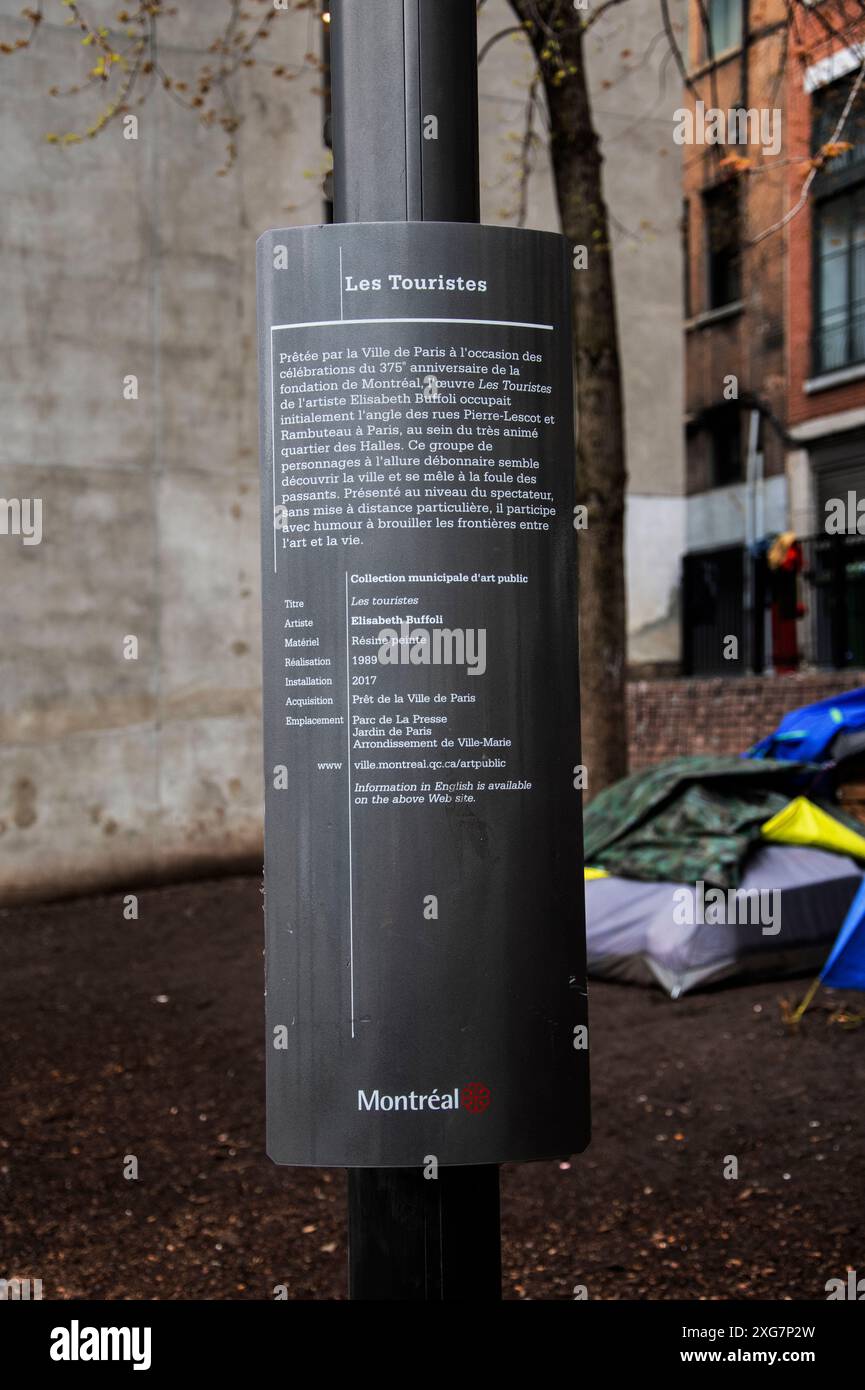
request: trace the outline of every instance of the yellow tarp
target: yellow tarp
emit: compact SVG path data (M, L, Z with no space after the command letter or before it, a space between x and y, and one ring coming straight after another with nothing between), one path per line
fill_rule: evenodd
M777 843L809 846L847 855L860 859L865 859L865 835L860 835L840 822L805 797L800 795L761 827L761 833L764 838Z
M601 868L584 867L584 880L589 881L601 878L609 877L609 872Z

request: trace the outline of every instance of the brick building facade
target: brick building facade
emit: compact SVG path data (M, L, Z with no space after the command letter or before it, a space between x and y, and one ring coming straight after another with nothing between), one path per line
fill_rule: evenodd
M702 674L862 665L865 660L865 549L854 534L830 540L825 527L827 498L865 488L865 83L859 88L865 30L861 7L852 0L792 0L691 0L686 50L689 83L682 102L688 117L683 167L683 226L686 272L686 359L687 515L682 597L684 670ZM791 532L798 538L773 549L773 538Z

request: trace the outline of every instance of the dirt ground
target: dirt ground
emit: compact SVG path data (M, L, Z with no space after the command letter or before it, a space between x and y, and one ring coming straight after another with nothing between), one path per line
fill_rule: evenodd
M0 1076L0 1275L42 1278L44 1298L264 1299L283 1283L292 1299L344 1298L346 1271L344 1173L276 1168L264 1155L261 893L258 880L239 878L141 892L138 922L124 921L121 896L0 911L0 998L3 1043ZM803 992L797 982L729 988L672 1002L660 993L602 983L591 984L594 1137L590 1151L570 1164L532 1164L503 1170L504 1295L509 1299L570 1299L579 1284L595 1299L823 1299L825 1282L852 1267L865 1273L865 1124L865 1032L831 1023L827 992L794 1036L782 1024L778 1000ZM139 1180L124 1179L124 1155L138 1156ZM724 1179L726 1155L738 1157L739 1179Z

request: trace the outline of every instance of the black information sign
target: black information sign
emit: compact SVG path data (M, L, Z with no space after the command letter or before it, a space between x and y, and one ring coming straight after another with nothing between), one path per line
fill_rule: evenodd
M565 1156L588 1140L588 1078L580 806L569 258L563 238L545 233L441 223L382 223L270 231L258 243L263 509L264 712L266 796L266 938L269 1154L281 1163L360 1167L482 1164Z

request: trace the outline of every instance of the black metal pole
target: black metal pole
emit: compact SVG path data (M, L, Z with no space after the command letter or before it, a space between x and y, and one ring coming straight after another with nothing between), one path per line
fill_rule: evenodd
M835 669L843 669L849 662L849 653L846 578L846 537L839 535L833 538L831 555L830 619L831 629L832 664Z
M335 222L416 221L478 222L479 214L477 67L475 0L334 0L331 11L332 118Z
M334 154L334 221L479 221L476 0L333 0L331 7L332 134ZM349 1169L349 1244L350 1298L357 1300L496 1300L502 1297L498 1166L441 1168L435 1177L425 1175L435 1167Z
M762 553L752 557L752 669L754 674L762 675L765 667L766 582L767 574L766 556Z
M425 1178L422 1169L349 1169L349 1287L352 1300L429 1301L498 1301L501 1297L499 1171L496 1165L440 1168L437 1178Z

